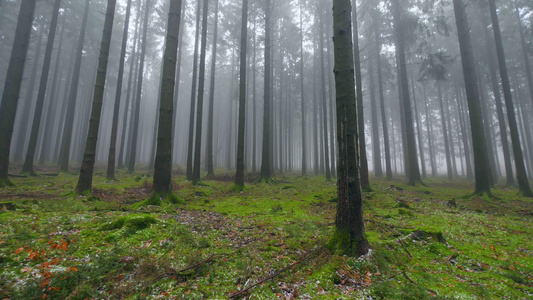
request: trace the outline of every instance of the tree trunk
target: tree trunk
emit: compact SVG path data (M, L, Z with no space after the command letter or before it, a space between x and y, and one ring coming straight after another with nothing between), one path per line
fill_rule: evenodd
M115 168L116 146L117 135L118 127L118 123L121 99L124 68L127 42L130 13L131 4L132 0L127 0L126 13L124 24L124 30L123 32L118 72L113 115L111 133L111 137L109 149L108 161L106 179L115 179Z
M413 103L415 114L415 118L417 126L417 134L418 144L420 155L420 159L422 171L422 174L423 178L426 178L427 172L426 173L426 168L424 152L424 146L422 138L421 129L421 125L420 116L418 113L418 107L417 102L415 96L416 95L415 90L414 82L415 81L411 80L412 91L413 95Z
M413 121L409 96L406 62L405 56L404 33L400 26L400 11L399 2L396 0L392 2L394 23L396 39L396 49L398 53L398 56L402 97L402 105L404 112L405 122L406 150L407 152L405 156L407 158L405 167L408 175L408 182L411 186L421 182L416 146Z
M209 101L208 121L207 128L207 137L206 154L207 172L207 176L210 177L214 176L213 148L213 144L214 142L213 137L214 115L214 104L215 82L216 61L216 56L218 37L218 6L219 0L215 0L215 9L214 30L213 44L211 58L211 71L210 78Z
M137 152L138 134L139 123L140 115L140 108L143 89L144 67L144 63L146 54L147 34L149 16L151 1L147 0L145 4L144 12L143 29L142 42L139 66L137 82L137 90L134 104L135 106L134 113L132 113L133 119L133 123L132 134L130 142L130 151L128 165L128 173L133 173L135 168L136 156Z
M99 130L104 94L105 83L107 72L108 60L111 41L115 10L116 0L108 0L104 24L102 39L100 47L100 51L96 81L94 89L89 129L86 143L76 191L81 195L91 191L92 185L93 174L96 152L96 148Z
M20 90L29 42L33 21L36 0L22 0L17 22L16 30L5 82L0 107L0 187L8 186L12 184L8 177L10 147Z
M271 166L271 141L270 137L271 115L271 45L271 15L272 13L271 0L265 0L265 38L264 57L265 61L264 66L264 98L263 129L262 157L261 172L261 180L270 181L271 177L273 176Z
M343 253L360 256L366 254L370 248L366 238L363 219L362 195L359 174L358 156L356 147L357 131L357 123L355 85L353 67L353 58L350 13L350 0L333 0L334 34L334 50L335 62L334 67L336 95L337 119L337 141L339 150L337 167L338 181L337 185L338 197L334 236L329 244Z
M321 99L322 106L323 130L324 150L325 172L326 177L326 181L331 181L330 157L328 141L328 132L327 109L326 81L325 64L325 53L324 41L326 38L324 35L324 14L319 11L320 31L319 42L320 40L320 50L321 76L321 93L322 101Z
M364 118L364 112L363 97L361 68L359 44L358 31L357 7L354 0L354 5L352 5L353 43L353 56L355 73L356 95L357 102L356 106L358 126L358 142L357 140L358 153L360 157L360 165L361 187L364 191L370 189L370 186L368 170L368 164L366 150L365 125Z
M515 165L517 175L517 179L520 191L524 196L531 197L533 196L526 173L517 124L515 114L510 85L507 70L503 45L499 23L496 11L495 0L489 0L489 5L491 16L492 25L496 46L497 57L499 66L505 103L507 112Z
M240 67L239 90L239 105L238 128L237 157L236 155L236 172L235 185L241 190L244 185L244 155L245 123L246 88L246 72L247 64L246 66L247 44L247 30L248 8L248 0L243 0L241 23Z
M198 62L198 55L199 41L200 29L201 5L202 1L197 0L196 15L196 27L193 63L193 65L191 95L189 122L188 142L187 155L186 176L187 180L193 180L194 142L194 119L196 100L197 84Z
M88 16L90 0L86 0L84 14L82 20L78 41L74 66L69 93L66 111L66 115L62 132L62 138L59 161L60 159L60 167L61 171L68 171L73 127L75 110L76 106L79 80L81 69L81 62L83 53L83 49Z
M301 117L301 122L302 144L302 176L306 176L307 168L307 145L306 134L305 129L306 129L305 106L304 79L304 62L303 39L303 14L302 10L303 8L302 1L300 1L299 15L300 19L300 89L301 97L300 101Z
M436 81L437 87L439 103L441 122L443 137L445 149L445 154L447 170L447 175L450 181L453 177L453 173L450 154L450 149L448 135L448 130L445 117L445 112L443 103L442 90L442 82L440 81Z
M453 0L454 12L458 35L465 86L469 111L474 159L475 189L475 194L490 194L489 172L488 157L486 147L485 135L483 129L483 123L476 74L474 59L467 16L463 0Z
M53 48L61 0L55 0L54 4L52 17L49 30L40 81L35 110L31 129L30 138L23 167L22 172L26 172L32 175L35 175L33 165L37 143L42 114L46 92Z
M515 8L515 10L518 22L519 33L521 42L521 48L524 61L524 65L526 72L527 80L529 91L530 97L533 104L533 77L531 69L531 67L528 54L528 47L525 40L523 27L521 18L520 13L517 6ZM516 1L515 4L516 5Z
M170 1L169 14L167 28L165 48L163 58L163 65L161 85L159 112L159 121L157 137L157 146L154 167L153 191L156 195L163 196L170 194L172 190L172 178L171 174L172 166L172 127L174 92L176 73L176 63L180 30L181 8L181 0Z

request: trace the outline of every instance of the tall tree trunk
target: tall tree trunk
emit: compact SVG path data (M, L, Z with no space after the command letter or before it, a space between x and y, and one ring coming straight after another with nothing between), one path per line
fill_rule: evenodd
M118 159L118 168L123 170L125 161L129 162L129 155L124 159L126 143L127 138L131 138L131 134L126 134L132 132L132 126L128 126L128 114L132 120L133 119L134 109L134 105L130 95L136 95L133 92L134 88L132 87L134 79L136 80L139 66L136 64L137 58L137 49L140 18L140 13L142 4L140 1L137 5L135 27L133 38L133 44L130 56L130 63L128 79L128 84L126 94L126 99L125 108L122 121L122 127L120 147Z
M394 23L396 39L396 49L398 53L399 66L402 95L402 105L404 112L405 121L406 151L406 168L408 176L408 183L411 185L421 182L416 146L413 121L409 96L407 73L405 54L405 46L404 33L400 25L401 19L399 1L392 1Z
M369 84L371 108L372 140L373 159L374 169L374 174L377 178L381 178L383 176L381 160L381 149L380 144L378 119L377 110L377 101L375 92L374 75L374 66L371 61L368 65L369 75Z
M219 0L215 0L215 9L214 30L213 44L211 58L211 71L210 78L209 101L208 119L207 130L206 160L207 166L207 176L210 177L214 176L213 149L213 142L214 110L214 103L215 81L216 61L217 61L216 57L218 34L218 6Z
M35 175L33 165L37 143L42 114L46 92L53 48L61 0L55 0L53 10L47 41L44 58L36 104L31 130L29 144L27 150L22 172L26 172L32 175Z
M143 27L142 42L139 66L137 82L137 93L136 91L134 106L135 104L134 112L132 113L133 119L133 123L132 134L130 142L130 151L128 165L128 173L132 173L134 172L137 153L138 136L138 132L140 115L140 109L143 89L144 69L144 64L146 53L147 36L148 22L150 14L150 7L151 3L150 0L147 0L145 4L144 13Z
M515 7L515 8L518 24L519 32L521 43L521 48L524 61L524 65L526 72L527 80L529 91L530 97L533 104L533 77L530 64L527 44L525 40L523 27L521 18L518 6ZM514 2L515 4L516 5L516 2Z
M303 32L303 11L302 13L303 8L302 1L300 0L299 14L300 22L300 89L301 97L300 101L301 113L301 121L302 143L302 176L306 176L307 168L307 148L306 131L305 133L306 126L305 109L304 74L303 69L304 71L304 62L303 39L304 39Z
M36 0L22 0L17 22L16 30L5 82L0 107L0 187L9 186L13 184L8 177L9 163L10 147L18 101L23 74L32 26Z
M515 165L517 175L517 179L520 191L524 196L531 197L533 196L526 173L517 124L515 114L510 85L507 70L503 45L499 23L496 11L495 0L489 0L489 5L491 16L492 25L496 46L497 57L499 66L505 103L507 112Z
M331 181L330 157L328 141L328 132L327 109L326 80L325 65L325 58L324 41L326 38L324 35L324 14L319 9L320 33L319 37L320 45L320 49L321 77L321 97L323 125L324 155L326 181Z
M359 43L358 28L357 9L356 0L352 6L353 42L353 56L355 73L356 95L357 102L356 106L358 126L358 151L360 158L360 166L361 186L363 190L371 189L370 188L368 169L368 165L366 149L365 127L364 116L363 94L362 85L362 80L360 56Z
M176 68L176 75L174 89L174 106L172 124L173 152L172 156L173 162L178 161L178 144L175 142L177 138L177 132L179 132L176 127L177 121L178 116L177 115L176 109L178 106L180 86L181 70L182 60L184 51L183 47L185 43L182 42L185 30L184 31L185 26L183 26L184 22L185 13L184 12L186 5L186 0L181 0L180 17L180 30L178 40L179 41L177 57ZM212 56L216 58L216 54ZM217 1L218 6L218 0Z
M90 0L86 0L84 12L78 38L78 42L76 50L76 54L69 93L65 119L61 136L62 138L59 161L61 171L68 171L71 144L73 127L75 110L76 106L80 74L81 70L81 63L86 29L89 9Z
M119 65L115 95L115 100L113 114L111 133L111 137L109 149L108 161L106 177L108 179L115 179L115 168L116 146L119 114L120 108L124 71L125 59L127 43L131 4L132 0L127 0L126 13L124 24L124 27L122 39L121 49L119 61Z
M43 130L43 138L39 155L39 165L43 165L51 150L53 133L51 132L54 126L55 118L51 117L57 110L59 101L57 95L59 92L61 70L64 66L63 59L61 55L63 46L65 28L66 16L63 16L61 24L61 31L55 61L55 63L49 96L49 102L46 114L45 113L46 119L45 126Z
M472 132L472 141L474 157L475 189L475 194L490 194L489 172L488 157L486 147L485 135L483 129L483 123L476 75L475 64L470 35L470 30L467 19L467 16L463 0L453 0L454 12L458 35L465 86L469 111L471 132Z
M173 109L174 93L176 73L176 63L180 30L181 8L181 0L170 1L169 14L168 18L165 48L163 56L163 61L159 111L159 120L157 138L157 148L155 157L154 168L153 190L155 194L162 196L170 194L172 190L171 180L172 160L172 129Z
M15 117L16 123L14 124L14 128L18 132L14 147L13 160L15 162L21 162L23 157L26 146L28 131L29 122L26 120L25 116L29 116L32 111L34 93L36 89L36 80L39 68L42 64L40 60L41 58L43 35L44 37L43 30L44 26L40 25L36 31L38 38L36 46L34 50L33 63L29 79L27 90L24 96L24 100L21 104L21 109L18 109L19 118Z
M92 187L92 183L97 143L104 95L105 83L107 72L109 52L110 48L114 18L116 0L108 0L104 23L103 33L100 47L100 51L96 81L94 89L89 129L85 146L81 168L76 191L81 195L90 191Z
M426 168L424 152L424 146L422 138L421 129L421 125L420 116L418 113L418 107L417 102L415 96L416 96L415 89L414 81L412 80L411 79L411 83L413 98L413 105L415 113L415 118L417 126L416 125L417 133L418 144L420 155L420 159L422 171L422 175L424 179L427 175Z
M261 180L269 181L273 175L271 167L271 141L270 137L271 115L271 48L271 25L272 21L271 19L272 11L271 0L265 0L265 36L264 59L265 59L264 66L264 103L263 107L264 111L263 116L263 133L262 152L261 175Z
M200 179L200 174L201 170L200 166L201 160L201 152L203 109L204 90L205 80L205 66L207 42L207 28L208 6L208 0L203 0L203 15L202 26L201 45L200 58L199 75L198 94L196 112L196 119L194 157L194 161L192 183L197 184Z
M424 85L423 92L424 103L425 109L426 125L426 129L428 137L428 147L430 159L430 163L432 171L431 173L434 178L437 174L437 170L433 148L433 138L431 121L429 113L429 107L427 93L426 88Z
M241 189L244 185L244 155L245 123L246 88L246 70L247 66L246 62L247 50L247 30L248 8L248 0L243 0L242 8L241 27L240 56L240 66L239 89L239 105L238 128L237 157L236 155L236 172L235 185Z
M379 28L380 21L378 17L376 17L374 28L375 30L374 34L375 38L376 56L376 62L378 85L378 90L379 94L382 124L384 141L385 161L386 177L388 180L392 179L392 172L391 161L389 136L386 113L386 109L385 105L384 96L383 80L381 62L381 49L380 36L381 34Z
M471 167L470 146L468 140L468 136L466 128L465 119L465 113L463 107L463 99L456 82L455 81L454 86L457 100L456 102L458 109L460 128L461 126L461 137L462 139L465 158L466 170L466 175L467 179L473 179L473 172Z
M436 81L437 87L439 103L441 123L444 143L445 149L445 154L447 170L447 176L450 181L453 177L453 173L451 161L450 150L448 135L448 130L445 117L445 113L443 101L442 90L442 81Z
M337 119L337 140L339 151L337 167L338 181L337 185L338 197L334 237L330 242L345 254L349 254L358 256L366 254L369 248L364 229L362 200L361 184L359 174L359 164L356 146L357 132L357 123L355 85L353 69L353 58L350 13L350 0L333 0L334 32L334 48L335 62L334 66L336 95Z
M256 94L257 96L256 77L257 55L257 45L256 47L257 39L257 32L256 28L257 24L257 18L254 14L253 39L253 47L252 70L252 116L253 120L252 122L253 126L252 133L252 172L255 173L257 168L257 111L256 107L257 103ZM253 1L253 10L255 11L256 7Z
M198 61L199 42L200 28L201 6L202 1L197 0L196 15L196 27L194 50L192 79L191 96L189 120L188 144L187 153L186 176L187 180L193 180L194 142L194 118L196 101L197 85Z

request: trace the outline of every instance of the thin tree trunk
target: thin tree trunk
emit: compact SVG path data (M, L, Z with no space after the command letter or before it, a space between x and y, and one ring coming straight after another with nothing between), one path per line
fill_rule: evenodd
M157 137L157 146L154 165L153 191L156 195L163 196L170 194L172 190L172 179L171 175L172 165L172 132L173 107L176 72L176 63L180 30L181 10L181 0L170 1L169 14L167 28L165 48L163 56L163 61L159 111L159 121Z
M137 152L138 134L139 123L140 115L140 110L143 88L144 68L144 64L146 53L147 36L148 22L150 14L150 7L151 3L150 0L146 0L144 11L143 30L141 52L139 66L137 82L137 90L134 103L135 107L133 117L133 123L132 134L130 142L130 151L128 163L128 173L134 173Z
M490 170L487 163L488 159L485 137L483 130L483 123L476 75L475 64L472 47L469 28L464 2L461 0L453 0L454 11L462 62L463 74L467 96L468 108L470 119L470 125L472 133L472 141L474 156L475 182L475 194L490 194L489 174Z
M325 58L324 41L325 38L324 33L324 23L323 21L324 15L319 8L320 34L319 38L320 44L320 48L321 74L321 93L322 101L321 99L322 106L323 130L324 150L325 172L326 177L326 181L331 181L330 157L328 141L327 103L326 88Z
M448 130L445 117L445 112L443 102L442 89L442 85L441 81L436 81L437 87L439 103L441 122L443 137L445 149L445 154L447 170L447 175L450 181L453 177L453 173L450 154L450 149L448 135Z
M246 84L246 76L247 36L248 0L243 0L242 8L241 27L240 56L240 66L239 89L239 105L238 128L237 157L236 155L236 172L235 185L241 189L244 185L244 154L245 124Z
M116 146L119 114L120 108L124 70L126 50L127 43L131 4L132 0L127 0L126 13L124 24L124 27L122 39L121 49L119 61L119 65L115 95L115 99L112 123L111 133L111 137L109 149L107 170L106 177L108 179L115 179L115 168Z
M418 145L420 154L420 158L422 170L422 174L423 178L426 178L427 172L426 173L426 168L424 152L424 146L422 138L421 130L422 124L421 126L420 116L418 113L418 107L417 102L415 96L416 95L414 86L414 82L412 79L411 83L413 96L413 103L415 114L415 118L417 126L417 131Z
M188 142L187 155L186 176L187 180L193 180L194 142L194 119L196 100L197 84L198 62L198 55L199 41L200 29L201 5L202 1L197 0L196 15L196 24L195 43L194 50L192 79L191 96L189 120L189 127Z
M306 134L305 129L306 129L305 106L304 79L304 62L303 39L304 39L303 34L303 11L302 13L303 8L302 1L300 1L299 13L300 21L300 89L301 97L300 101L301 113L301 122L302 144L302 176L306 176L307 168L307 147Z
M32 175L35 175L33 165L42 115L46 92L53 48L60 6L61 0L55 0L53 10L47 41L44 58L36 104L31 130L29 144L27 150L22 172L26 172Z
M16 30L5 82L0 107L0 187L9 186L13 184L8 178L10 147L12 137L13 129L23 74L32 26L36 0L22 0L17 22Z
M214 102L215 82L216 60L217 62L216 56L218 37L218 5L219 1L215 0L215 9L214 30L213 28L214 33L211 60L210 88L209 91L209 109L208 113L207 136L206 154L207 172L207 176L210 177L214 176L213 151L213 137L214 115Z
M473 172L471 167L470 146L468 140L468 136L466 128L463 105L461 94L457 86L457 83L454 83L454 87L457 99L456 103L458 107L459 119L461 130L461 135L462 139L465 158L466 168L466 175L467 179L473 179Z
M504 97L507 113L514 157L515 166L519 188L520 192L525 196L532 198L533 194L530 187L525 168L523 155L521 147L519 134L515 114L511 91L507 70L503 45L499 23L496 11L495 0L489 0L489 4L493 31L496 44L496 49L501 78Z
M59 161L60 159L60 167L61 171L68 171L73 127L75 110L76 106L80 74L81 70L81 63L86 29L89 9L90 0L86 0L84 13L79 33L73 72L70 86L67 106L66 111L66 115L62 132L62 138Z
M529 91L530 97L533 104L533 77L530 64L528 51L528 47L525 40L523 27L521 18L520 13L518 9L518 5L515 8L518 24L520 38L521 42L521 46L522 54L524 61L524 65L526 72L527 80ZM516 1L515 4L516 5Z
M269 181L272 176L271 159L271 141L270 137L271 115L271 48L271 15L272 13L271 0L265 0L265 38L264 57L265 61L264 66L264 100L263 129L262 155L261 172L261 180Z

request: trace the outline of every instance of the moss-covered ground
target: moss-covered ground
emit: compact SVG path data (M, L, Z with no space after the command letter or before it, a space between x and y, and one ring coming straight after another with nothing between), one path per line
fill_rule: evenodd
M373 191L365 193L365 224L372 251L367 258L352 258L333 255L323 246L333 233L336 193L336 184L317 177L286 177L269 184L248 182L242 191L235 189L231 180L206 180L194 187L182 177L174 177L174 193L172 199L154 199L135 205L151 197L151 178L149 174L119 174L116 181L105 181L103 174L96 174L92 197L81 197L72 193L77 176L66 174L11 179L15 186L0 188L0 299L223 299L293 264L291 268L241 294L237 298L266 299L533 299L533 199L520 197L516 189L494 188L494 197L472 196L473 182L438 179L425 180L426 186L407 186L401 181L372 180Z

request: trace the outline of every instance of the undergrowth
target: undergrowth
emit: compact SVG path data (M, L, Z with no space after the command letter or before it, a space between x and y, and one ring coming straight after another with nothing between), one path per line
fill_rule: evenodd
M282 182L250 182L243 188L236 188L231 181L204 180L202 185L193 185L180 177L174 179L175 193L166 198L151 195L150 174L127 174L118 172L116 181L105 180L104 174L96 176L92 197L72 195L75 175L63 173L54 178L40 176L12 179L16 185L0 189L0 298L19 299L153 299L157 298L194 299L227 298L230 294L260 282L246 293L258 299L294 298L321 299L525 299L533 297L533 231L531 227L533 199L521 197L515 189L499 188L493 190L494 197L472 196L473 183L463 181L449 182L439 178L425 180L427 186L408 186L400 182L372 180L372 189L364 194L364 213L367 236L372 249L368 257L357 258L332 254L325 245L333 234L336 199L336 185L317 177L284 177ZM261 281L289 266L287 270L269 280Z

